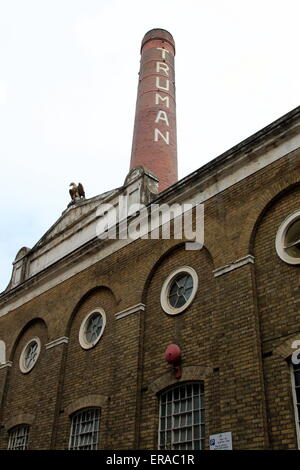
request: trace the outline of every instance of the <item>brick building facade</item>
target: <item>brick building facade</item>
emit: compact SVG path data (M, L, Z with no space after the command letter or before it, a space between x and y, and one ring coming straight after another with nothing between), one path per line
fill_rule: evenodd
M299 419L297 405L300 401L298 365L291 361L300 337L300 290L299 285L300 241L300 108L297 108L185 178L158 193L156 175L140 166L133 166L122 187L93 198L79 200L63 212L61 217L32 249L22 248L14 261L11 283L0 296L0 386L1 408L0 448L59 449L75 448L132 449L209 448L209 435L231 431L233 449L298 449ZM204 245L202 249L186 250L185 239L102 239L96 236L100 205L104 203L115 207L121 195L133 203L152 204L182 204L192 200L204 205ZM163 357L170 344L179 345L181 352L178 373Z

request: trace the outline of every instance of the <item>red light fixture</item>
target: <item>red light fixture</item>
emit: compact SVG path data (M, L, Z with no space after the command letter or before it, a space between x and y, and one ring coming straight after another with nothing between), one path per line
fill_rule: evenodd
M180 363L181 361L181 351L178 345L174 344L170 344L167 348L165 352L165 358L166 362L167 362L173 366L173 371L175 375L175 377L179 379L181 376L181 367Z

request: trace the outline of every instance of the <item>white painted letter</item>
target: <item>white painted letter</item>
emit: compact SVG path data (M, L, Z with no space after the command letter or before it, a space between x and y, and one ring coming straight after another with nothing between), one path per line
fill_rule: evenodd
M161 70L168 76L169 67L166 63L160 62L156 62L156 71L158 74Z
M156 78L156 87L163 90L168 91L169 91L169 81L170 80L166 79L165 78L166 82L165 86L161 85L160 82L160 78L163 78L158 76Z
M155 120L155 123L158 123L160 120L165 122L167 126L169 126L169 122L168 120L167 113L165 111L161 110L159 110L157 116Z
M166 57L165 53L167 53L165 52L169 53L169 51L163 48L157 48L157 49L162 51L162 58L165 59Z
M165 100L166 104L166 107L169 108L169 96L162 97L160 94L156 93L155 96L155 104L157 105L159 104L159 100L161 100L163 103Z
M161 133L159 129L155 128L154 131L154 142L157 142L158 140L158 136L160 135L163 139L165 142L165 143L169 145L169 131L167 131L165 136Z

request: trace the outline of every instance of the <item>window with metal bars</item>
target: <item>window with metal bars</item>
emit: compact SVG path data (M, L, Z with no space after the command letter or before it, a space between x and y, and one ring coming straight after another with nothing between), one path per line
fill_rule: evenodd
M86 341L89 344L95 343L98 338L100 335L103 328L103 317L101 313L97 312L91 316L87 322L86 327L85 333Z
M300 364L291 364L292 381L293 389L293 395L295 414L296 427L298 444L298 448L300 448Z
M24 357L24 365L26 369L28 369L32 368L37 359L38 353L38 344L36 341L32 341L28 346L26 349Z
M159 433L158 448L161 450L171 450L204 449L205 429L204 424L205 420L204 405L204 386L202 382L191 383L179 384L166 391L161 393L159 399Z
M23 424L15 427L9 431L9 435L8 450L26 450L28 446L29 425Z
M69 446L69 450L96 450L98 447L99 436L100 414L100 408L88 408L75 413L72 417L71 430L70 435Z
M192 293L193 287L193 279L191 275L187 273L183 273L185 274L181 274L175 278L170 287L168 298L169 302L172 307L177 308L181 307L187 302L190 297Z

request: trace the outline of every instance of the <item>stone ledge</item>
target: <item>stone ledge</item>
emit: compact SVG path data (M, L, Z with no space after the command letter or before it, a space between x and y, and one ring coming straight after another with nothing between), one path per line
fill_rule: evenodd
M248 255L235 261L228 265L213 270L214 276L215 277L217 277L239 268L247 264L254 264L254 260L255 260L254 256L250 255Z
M145 304L141 303L140 303L126 309L115 314L115 316L117 320L129 315L145 310Z
M12 367L13 363L10 361L5 362L7 363L1 364L0 365L0 369L3 369L8 367Z
M290 356L291 356L298 350L299 350L300 342L300 333L295 335L294 335L276 347L274 348L273 353L280 356L283 360L288 360ZM294 342L297 342L299 345L293 348L292 346Z
M45 347L46 349L50 349L59 345L64 344L68 344L70 338L63 336L46 344Z

